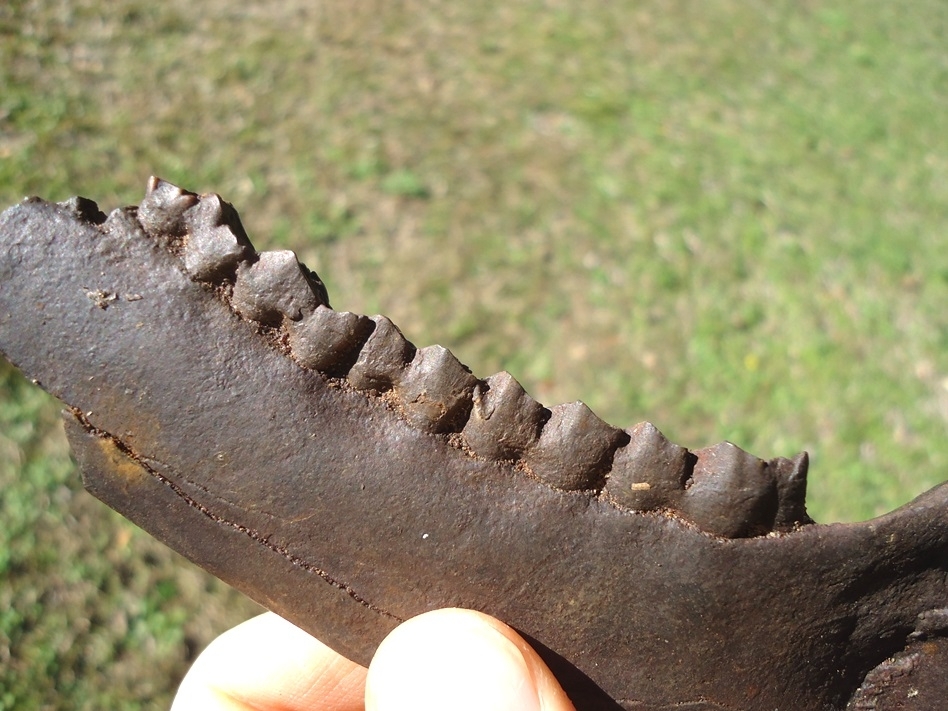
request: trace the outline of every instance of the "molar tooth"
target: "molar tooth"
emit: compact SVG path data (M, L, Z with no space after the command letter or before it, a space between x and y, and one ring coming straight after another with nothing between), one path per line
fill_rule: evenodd
M149 235L158 238L172 238L182 236L186 229L184 213L198 202L199 196L152 175L148 182L146 194L138 208L137 217L142 226Z
M518 381L506 371L487 377L485 382L474 385L472 414L463 430L463 434L468 444L477 455L499 460L517 459L538 440L541 429L550 416L550 412L528 395Z
M631 441L616 452L605 488L606 493L620 505L634 510L645 511L661 508L676 508L684 490L685 482L691 478L696 457L685 448L671 442L650 422L642 422L627 431Z
M107 218L94 201L80 196L74 196L63 202L58 203L59 206L65 209L77 219L87 223L98 225L104 223Z
M768 466L773 472L776 482L778 494L778 507L774 525L774 531L791 531L803 524L814 523L806 511L806 488L808 465L808 455L805 451L790 459L786 458L776 458L770 461Z
M472 405L472 392L478 380L447 348L437 345L420 348L394 387L403 411L411 423L420 429L437 433L457 431L469 415Z
M376 325L367 316L346 312L338 312L321 305L315 311L297 322L289 322L289 341L292 354L297 361L305 367L332 375L343 375L353 364L358 356L359 348L363 345Z
M390 390L400 379L407 365L415 357L416 349L412 342L407 341L396 325L385 316L376 315L370 319L375 322L375 328L369 336L347 376L351 385L359 390L383 392Z
M239 263L252 260L256 253L241 223L237 211L217 194L201 195L199 203L185 213L185 222L188 234L183 251L185 268L194 279L201 281L218 281L233 276Z
M764 534L772 531L778 507L778 492L775 478L765 462L729 442L725 442L694 452L697 459L692 480L682 496L680 509L683 514L707 532L728 538L738 538Z
M306 313L311 313L320 305L328 306L328 299L323 285L316 275L298 261L294 252L286 250L262 252L255 263L243 263L238 267L232 297L232 306L244 317L269 325L280 325L284 317L291 320L298 320Z
M532 472L545 482L557 489L570 490L582 490L599 489L611 464L615 451L629 437L626 433L604 422L583 403L578 401L552 407L550 419L544 426L537 444L524 454L524 459Z

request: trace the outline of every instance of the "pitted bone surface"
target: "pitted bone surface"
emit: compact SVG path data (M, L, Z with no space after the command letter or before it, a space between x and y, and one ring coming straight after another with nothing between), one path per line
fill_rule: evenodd
M473 394L473 406L471 415L463 431L466 442L475 454L499 460L517 460L537 441L543 426L550 416L550 412L532 398L512 375L505 371L493 375L475 386Z
M948 654L940 611L948 607L948 484L934 489L893 513L862 524L811 525L803 507L806 456L765 463L727 443L688 454L645 424L624 433L601 422L581 404L559 406L519 461L498 461L472 450L469 437L432 436L432 426L460 428L476 397L465 369L437 350L439 367L412 369L416 349L382 316L347 376L357 392L295 361L263 330L235 318L227 288L209 289L181 267L183 234L146 234L134 208L115 210L103 224L97 206L77 200L57 206L32 198L0 215L0 352L68 405L67 433L88 490L170 545L356 661L367 663L379 642L400 620L445 605L475 608L501 618L534 640L579 711L702 709L842 711L860 686L873 695L879 687L905 711L931 711L945 696ZM929 676L893 679L902 651L918 658ZM438 407L429 413L405 411L402 398L412 388ZM137 294L104 307L90 305L90 293ZM673 515L633 511L654 506L685 512L702 530ZM624 494L656 490L668 494L665 500L634 501ZM643 473L629 461L638 453L661 470ZM458 419L438 421L456 399ZM283 330L291 317L277 308Z
M262 252L256 262L239 265L232 296L233 307L243 317L272 326L279 326L284 319L299 320L305 314L312 313L320 305L328 306L328 299L321 281L303 265L299 263L294 252L287 250Z

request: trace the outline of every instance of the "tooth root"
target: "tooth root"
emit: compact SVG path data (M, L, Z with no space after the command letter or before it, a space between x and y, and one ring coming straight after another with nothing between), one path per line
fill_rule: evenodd
M198 204L185 213L187 236L183 251L185 268L192 278L201 281L218 282L228 278L233 278L239 263L252 260L256 253L241 223L236 210L216 194L202 195Z
M642 422L629 430L629 443L617 451L605 487L605 492L618 504L633 510L646 511L661 508L677 508L684 490L684 484L691 476L696 458L687 449L671 442L650 422Z
M386 317L377 315L371 318L375 326L349 372L347 377L351 385L359 390L383 392L390 390L400 380L405 369L417 352L415 346L405 339L398 327Z
M693 477L681 500L680 512L707 532L727 538L738 538L765 534L773 530L778 504L778 493L775 478L766 463L728 441L693 453L697 458Z
M107 219L105 214L100 210L95 202L89 199L78 196L74 196L63 202L57 204L66 210L77 219L86 223L98 225L103 223Z
M232 305L241 316L264 324L277 326L281 324L283 319L298 320L305 314L312 313L320 305L329 306L322 282L297 260L295 253L288 250L262 252L256 262L242 264L238 267L232 297Z
M479 380L450 351L440 345L432 345L418 350L394 388L401 407L409 422L420 429L437 433L459 431L469 415L472 405L472 391Z
M627 438L626 433L604 422L583 403L578 401L572 403L559 405L551 409L550 419L544 426L537 445L524 454L524 461L532 472L544 482L555 488L565 490L587 490L600 489L611 464L615 451Z
M776 481L779 502L773 530L780 531L790 531L802 525L814 522L806 512L806 494L807 474L809 462L807 452L802 452L792 459L782 458L774 458L768 465L772 471Z
M519 459L523 453L537 441L544 423L550 416L549 411L529 396L520 384L506 371L491 376L475 386L473 394L473 406L470 417L462 432L468 445L475 454L491 459L502 460Z
M359 349L365 342L376 325L367 316L346 312L338 312L320 305L315 311L297 322L289 322L289 345L294 358L305 367L332 375L344 375L354 363L359 353Z
M196 204L199 198L196 194L182 189L153 175L148 182L146 194L137 210L137 217L146 233L157 238L172 238L181 236L186 232L185 212Z

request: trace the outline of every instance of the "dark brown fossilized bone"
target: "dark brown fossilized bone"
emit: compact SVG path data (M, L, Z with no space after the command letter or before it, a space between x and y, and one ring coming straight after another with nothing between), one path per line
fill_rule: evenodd
M858 525L815 525L804 512L806 456L763 461L728 443L693 452L671 443L649 423L621 431L603 422L580 402L545 409L506 372L480 380L441 346L415 348L388 319L331 310L323 284L289 252L256 253L232 208L215 195L195 195L153 178L141 206L104 214L82 197L58 205L30 198L0 217L0 349L23 373L68 404L67 432L88 490L183 554L357 661L367 663L379 640L400 621L431 608L465 605L510 622L537 644L580 709L944 709L948 685L948 484L886 516Z

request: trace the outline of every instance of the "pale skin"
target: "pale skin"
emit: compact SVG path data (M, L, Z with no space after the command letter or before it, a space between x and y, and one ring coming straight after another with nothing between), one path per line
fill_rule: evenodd
M471 610L445 609L422 614L398 626L381 644L368 669L346 659L295 626L268 612L225 632L203 652L185 678L172 705L172 711L439 711L576 711L541 658L514 630L496 619Z

